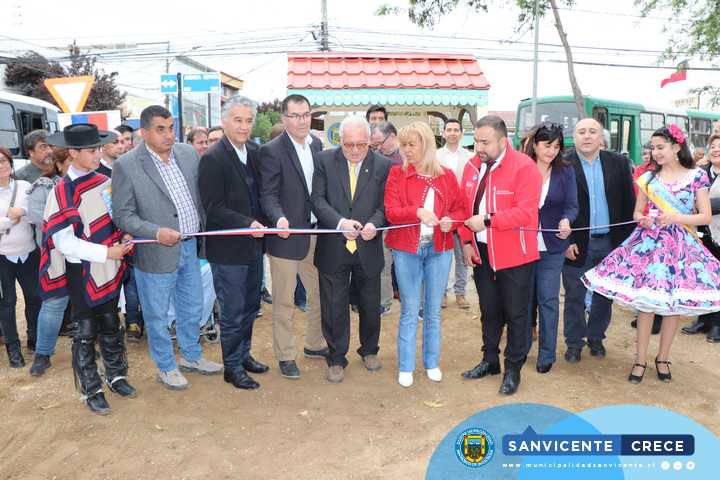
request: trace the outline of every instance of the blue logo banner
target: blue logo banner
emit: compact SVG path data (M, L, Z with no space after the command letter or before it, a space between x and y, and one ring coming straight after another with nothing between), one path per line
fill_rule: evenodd
M432 456L426 472L426 480L451 479L624 479L637 480L667 478L680 478L687 480L716 478L715 459L720 448L720 441L716 435L687 417L665 409L639 405L614 405L573 413L551 406L539 404L510 404L484 410L462 422L443 439Z

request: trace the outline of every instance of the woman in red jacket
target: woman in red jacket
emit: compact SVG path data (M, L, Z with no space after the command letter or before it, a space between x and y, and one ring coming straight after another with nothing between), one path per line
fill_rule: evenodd
M386 244L391 249L400 293L401 311L398 335L399 383L404 387L412 386L415 361L417 327L421 292L424 283L423 363L429 378L434 381L441 381L442 374L439 368L440 346L440 314L442 298L446 288L454 243L453 232L467 217L464 199L460 192L456 178L452 171L441 166L437 158L434 135L428 125L422 122L415 122L399 130L399 137L404 164L392 167L387 181L385 193L385 212L389 223L393 225L414 224L408 227L390 230L386 237Z

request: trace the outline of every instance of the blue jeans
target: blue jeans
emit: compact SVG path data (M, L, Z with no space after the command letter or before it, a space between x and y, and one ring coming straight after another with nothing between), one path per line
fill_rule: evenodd
M200 318L199 326L202 327L210 320L215 301L217 297L214 286L212 269L208 261L200 258L200 265L202 288L202 293L203 303L202 314ZM167 327L171 329L172 323L176 321L175 305L176 299L173 294L168 314L168 323Z
M539 346L537 363L544 365L554 363L556 359L556 352L559 317L559 298L561 275L565 259L564 252L554 254L542 251L540 255L540 259L534 266L534 270L530 288L531 299L535 298L535 302L530 302L531 309L536 302L539 311ZM529 315L527 340L528 352L532 347L532 310Z
M226 371L244 371L243 363L249 359L251 347L253 324L260 308L262 273L262 256L258 255L254 261L246 265L228 265L215 263L211 264L214 283L221 307L221 317L222 333L220 337L224 366Z
M36 353L49 356L54 354L59 331L63 322L64 314L68 304L69 296L63 296L44 300L42 303L38 318L38 328L36 349Z
M177 368L172 339L167 328L170 303L174 296L177 315L176 324L176 333L178 345L182 357L191 362L199 360L202 354L199 342L200 328L199 328L203 305L203 296L200 267L197 255L197 241L193 238L181 242L180 256L177 270L169 273L151 273L135 268L135 276L143 312L150 353L159 370L166 372Z
M393 260L400 293L401 309L397 342L400 372L413 372L415 368L417 328L420 305L421 287L424 283L423 351L423 363L426 370L439 367L440 349L440 317L442 298L446 289L453 251L435 252L433 242L420 245L417 255L393 249Z
M585 299L587 290L580 279L583 274L601 262L612 250L612 243L609 235L600 238L590 239L585 264L579 267L566 264L563 268L562 275L562 280L565 292L564 315L564 336L568 348L583 349L586 340L593 341L603 340L611 318L612 300L593 292L589 316L585 317Z

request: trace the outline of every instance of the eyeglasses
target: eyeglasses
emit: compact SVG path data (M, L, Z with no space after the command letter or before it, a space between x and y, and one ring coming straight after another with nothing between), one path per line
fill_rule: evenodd
M303 120L307 120L311 118L313 113L309 112L305 112L307 113L299 114L295 113L291 114L284 114L283 116L292 120L296 121L301 119Z
M368 142L360 142L358 143L344 143L343 142L342 147L350 151L355 150L361 151L367 148L368 148L369 144Z
M382 141L373 143L369 146L374 150L376 150L380 148L388 139L390 135L390 133L388 133L382 140Z

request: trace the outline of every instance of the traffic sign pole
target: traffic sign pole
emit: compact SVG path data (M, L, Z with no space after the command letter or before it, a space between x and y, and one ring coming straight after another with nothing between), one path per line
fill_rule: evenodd
M178 133L177 131L178 142L183 143L183 117L182 94L182 74L177 72L177 86L178 108Z

